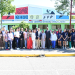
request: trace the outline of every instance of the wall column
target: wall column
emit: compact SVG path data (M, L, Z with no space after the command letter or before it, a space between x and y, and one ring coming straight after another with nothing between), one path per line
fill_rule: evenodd
M53 24L48 24L49 31L50 29L51 31L52 25Z
M37 30L38 28L38 24L36 24Z
M65 24L61 24L62 31L64 31L65 27Z
M74 30L75 28L75 23L74 25Z
M29 29L32 29L32 24L30 24Z

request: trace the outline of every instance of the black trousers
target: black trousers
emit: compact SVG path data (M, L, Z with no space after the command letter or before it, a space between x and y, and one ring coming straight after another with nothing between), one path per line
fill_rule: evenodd
M46 38L46 46L49 50L50 46L50 40Z
M24 43L24 39L22 38L20 38L20 47L23 48Z
M75 42L73 40L72 43L72 47L75 47Z
M15 37L14 38L12 44L13 49L15 49L16 46Z

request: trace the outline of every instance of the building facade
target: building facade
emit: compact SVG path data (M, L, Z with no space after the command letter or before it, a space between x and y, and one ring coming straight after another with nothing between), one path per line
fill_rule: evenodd
M27 6L23 5L25 6L20 6L16 8L16 12L14 14L6 15L3 16L2 19L3 26L5 26L7 30L11 28L12 26L19 25L20 22L21 24L21 21L25 21L25 22L30 24L30 28L29 26L30 29L35 29L36 27L42 29L44 29L45 30L48 26L49 30L54 30L60 28L62 28L62 30L66 29L64 28L69 29L70 21L70 17L66 14L68 13L63 14L62 11L58 12L53 8L47 7L38 6L34 5L25 5ZM72 28L75 28L75 15L72 15Z

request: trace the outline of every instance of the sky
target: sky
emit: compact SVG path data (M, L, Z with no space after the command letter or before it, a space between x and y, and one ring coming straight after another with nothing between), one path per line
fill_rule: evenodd
M28 4L36 5L43 6L50 7L54 8L54 1L46 0L14 0L14 2L12 2L12 5L18 6Z

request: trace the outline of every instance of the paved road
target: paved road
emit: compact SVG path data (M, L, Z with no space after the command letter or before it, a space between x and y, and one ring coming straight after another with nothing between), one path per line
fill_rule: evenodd
M49 58L45 57L0 57L0 75L75 75L75 57L47 57Z

